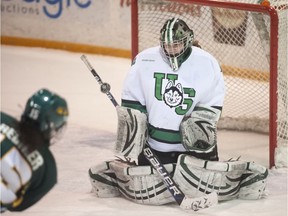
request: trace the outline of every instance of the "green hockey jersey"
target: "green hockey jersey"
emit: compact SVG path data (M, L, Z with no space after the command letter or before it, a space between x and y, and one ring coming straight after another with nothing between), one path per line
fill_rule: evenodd
M11 211L22 211L28 208L37 202L46 194L50 191L57 181L57 171L55 159L49 149L48 145L40 145L42 147L29 153L25 146L19 141L18 126L19 122L14 118L2 112L1 113L0 137L1 145L1 209L6 208Z

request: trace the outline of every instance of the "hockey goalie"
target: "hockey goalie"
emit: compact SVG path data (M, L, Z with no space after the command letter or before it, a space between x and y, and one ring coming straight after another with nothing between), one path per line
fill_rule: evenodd
M219 201L235 199L259 199L264 197L268 169L256 163L238 160L219 161L217 146L217 123L221 115L225 93L225 86L220 66L215 58L195 44L193 32L182 19L173 18L166 21L160 32L160 45L144 50L136 56L128 73L123 88L121 106L117 106L118 122L117 139L115 145L115 151L118 156L117 159L93 166L89 170L89 176L93 192L99 197L111 197L120 196L137 203L153 205L160 205L176 201L159 170L156 170L152 160L149 160L149 154L155 155L182 192L189 197L201 197L206 194L216 193ZM144 151L148 145L148 154Z

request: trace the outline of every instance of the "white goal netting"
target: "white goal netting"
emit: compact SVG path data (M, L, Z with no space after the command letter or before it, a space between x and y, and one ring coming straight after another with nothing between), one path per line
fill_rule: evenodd
M137 47L132 47L134 54L146 48L159 45L159 32L164 22L172 17L178 17L184 20L194 30L195 38L203 48L215 56L220 63L224 73L227 93L219 128L227 129L253 131L270 134L270 165L283 166L287 167L288 147L288 49L288 5L287 0L275 0L270 2L273 13L266 9L271 7L260 6L258 0L245 0L218 2L214 1L186 0L137 0L137 7L137 29L132 27L134 34L132 41L137 34ZM275 150L277 157L273 159Z

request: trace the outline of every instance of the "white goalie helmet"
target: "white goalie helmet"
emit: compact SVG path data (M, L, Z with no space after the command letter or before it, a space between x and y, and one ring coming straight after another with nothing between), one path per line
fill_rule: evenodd
M173 18L166 21L160 32L160 40L161 50L164 57L171 67L173 71L178 70L183 62L187 59L191 52L192 51L191 46L193 42L194 36L193 30L189 28L187 24L182 20L178 18Z

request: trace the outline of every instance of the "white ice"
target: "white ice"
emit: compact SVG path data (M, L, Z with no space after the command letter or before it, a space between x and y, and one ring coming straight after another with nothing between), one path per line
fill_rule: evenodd
M69 124L62 140L51 147L58 164L58 184L41 201L20 215L27 216L136 216L155 216L164 216L199 215L212 216L216 215L227 216L287 216L287 168L277 169L271 168L267 185L267 198L260 200L234 200L220 203L214 207L196 212L186 212L182 210L175 204L160 206L146 206L133 203L122 198L107 198L103 199L97 198L90 192L90 185L88 177L88 168L105 160L114 159L113 147L117 125L117 116L114 107L106 95L100 92L98 84L84 64L80 59L81 54L49 49L6 46L1 45L1 110L19 118L28 97L40 88L45 87L62 95L66 98L69 104L70 113ZM221 159L226 160L232 157L236 158L241 155L242 160L254 161L268 167L268 135L226 131L219 131L219 152ZM119 58L87 54L88 59L102 78L104 82L108 82L112 87L111 92L119 102L122 83L130 64L130 60ZM4 215L17 215L18 213L8 213Z

